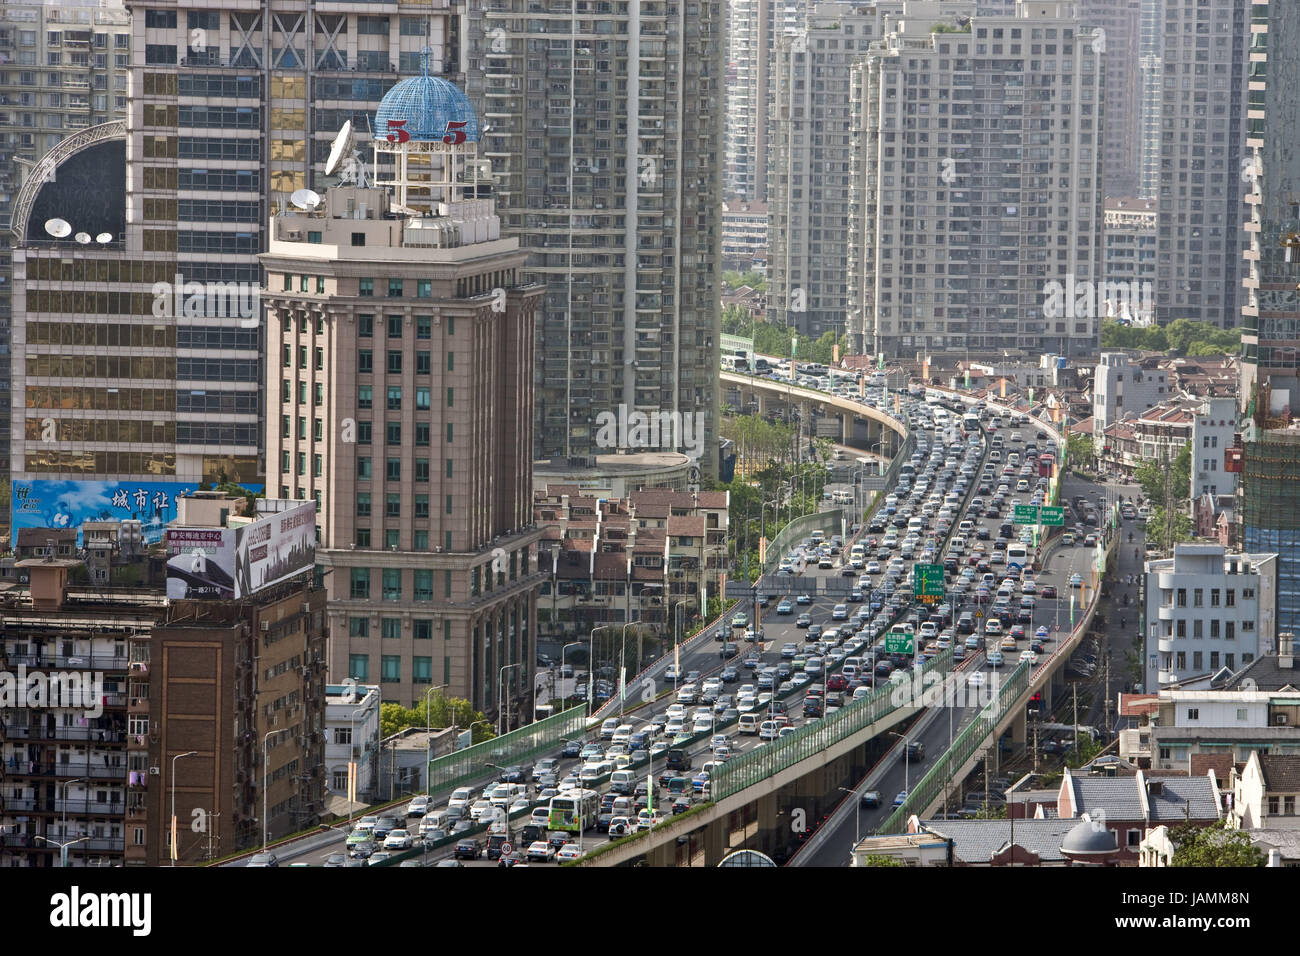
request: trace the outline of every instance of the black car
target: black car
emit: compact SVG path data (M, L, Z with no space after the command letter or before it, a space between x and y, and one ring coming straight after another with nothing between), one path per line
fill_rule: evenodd
M691 808L691 799L685 795L676 799L673 803L671 808L674 816L685 812Z
M715 642L725 642L730 635L729 629L725 627L717 627L713 633L713 638Z
M505 783L527 783L529 778L529 772L520 766L512 766L504 769L499 776L499 781Z
M456 860L466 859L473 860L478 859L482 854L483 850L482 845L475 840L470 839L460 841L456 844L453 855Z
M597 832L604 833L608 833L610 824L613 814L608 811L603 811L598 814L596 821L596 828Z
M576 758L580 757L583 744L581 740L567 740L561 751L561 757L566 758Z
M558 851L561 848L573 839L567 834L560 833L551 836L548 841L549 845ZM608 823L605 828L608 830Z
M862 793L860 800L860 806L865 809L874 809L880 807L880 795L878 791L870 790Z

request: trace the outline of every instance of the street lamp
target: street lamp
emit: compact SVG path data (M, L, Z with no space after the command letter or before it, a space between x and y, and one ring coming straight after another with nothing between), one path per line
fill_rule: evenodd
M68 788L71 784L79 782L88 782L89 778L75 778L60 784L64 789L64 802L61 829L61 836L67 837L67 825L66 821L68 797Z
M498 733L499 737L503 733L502 726L503 707L502 703L503 697L505 702L504 707L508 708L509 699L507 694L503 693L505 688L504 681L504 673L511 669L524 666L522 662L516 662L504 666L499 670L498 693Z
M485 724L490 727L492 723L490 720L484 719L472 722L467 729L470 734L470 742L473 743L472 736L472 729L479 724Z
M429 771L429 765L431 761L431 706L430 697L434 691L444 689L449 685L441 684L429 688L426 692L426 764L425 768L426 784L426 797L431 797L431 775Z
M589 637L589 648L587 694L587 719L591 717L593 701L595 672L594 667L594 636L597 631L611 628L617 625L608 624L595 626L591 631Z
M909 779L909 764L910 756L906 736L889 730L890 735L900 738L903 742L904 746L905 768L905 781L904 792L910 792Z
M860 801L857 797L856 791L848 788L840 787L838 789L853 796L855 801L855 836L854 849L860 842L860 815L861 805Z
M80 837L74 840L65 842L53 840L39 835L33 835L35 839L55 845L60 847L61 855L61 867L67 868L67 848L72 845L89 840L92 837L86 836Z
M263 853L267 848L269 826L268 807L269 785L269 737L285 732L282 730L268 731L264 736L263 746L264 754L264 769L263 794L264 798L263 819Z
M175 866L179 854L178 845L178 829L175 806L176 762L182 758L199 754L195 750L185 753L175 755L172 760L170 783L171 797L170 833L171 853L171 866Z

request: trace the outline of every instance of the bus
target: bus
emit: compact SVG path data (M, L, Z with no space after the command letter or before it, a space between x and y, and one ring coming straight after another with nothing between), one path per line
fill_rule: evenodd
M551 797L548 808L548 829L554 831L579 832L583 829L593 827L599 813L600 794L593 790L581 789L568 791Z
M969 411L962 416L962 426L963 434L966 438L973 434L979 434L980 427L978 415L973 412Z
M1049 453L1044 453L1039 456L1039 466L1038 473L1040 477L1052 478L1056 463L1056 458L1055 454Z

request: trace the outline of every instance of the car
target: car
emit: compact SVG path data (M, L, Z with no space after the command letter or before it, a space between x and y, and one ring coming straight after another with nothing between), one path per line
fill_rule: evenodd
M833 608L831 616L832 620L847 620L848 616L848 609L847 604L836 604Z
M1002 622L996 617L991 616L985 620L985 633L991 636L1002 634Z
M974 671L969 674L967 681L968 686L973 688L986 686L987 682L987 675L981 671Z
M245 866L250 867L278 867L278 859L274 853L268 852L264 852L253 855Z
M793 609L794 605L788 599L784 599L778 603L776 610L778 614L785 615L793 613Z
M1083 582L1081 575L1076 572L1071 575L1068 583L1071 588L1082 588Z
M576 758L580 756L583 744L580 738L566 741L560 753L561 758L568 759Z
M1036 652L1031 648L1021 652L1020 657L1020 661L1029 663L1031 666L1037 664L1038 657Z
M1000 667L1004 662L1004 657L1001 650L995 649L987 652L987 663L989 667Z
M579 859L584 855L584 851L577 846L577 844L571 843L560 848L555 854L555 860L558 862L570 861Z
M812 618L810 614L806 613L801 613L796 620L796 627L801 628L810 628L812 624Z
M477 840L471 839L465 839L458 842L454 849L453 858L457 860L467 859L472 860L478 859L483 854L483 847Z
M802 594L796 597L796 603L801 606L807 605L811 605L812 599L810 595L806 594Z
M860 807L866 809L874 809L879 807L881 802L880 792L874 790L863 791L860 797Z
M406 817L417 816L422 817L427 813L430 801L428 795L417 795L411 800L406 809Z
M525 855L529 862L552 862L556 861L557 849L548 842L539 840L532 843L528 846Z
M373 853L367 861L367 865L377 865L384 861L391 859L393 854L381 851L379 852Z
M1046 599L1052 599L1057 597L1057 589L1052 585L1042 585L1038 591L1039 597Z
M383 842L383 847L385 850L392 849L410 849L413 844L413 839L409 831L402 829L395 829L388 833Z
M894 799L892 806L895 808L899 808L906 802L908 795L908 791L904 790L898 793Z
M732 616L731 624L733 628L745 628L749 626L749 619L746 613L740 612Z

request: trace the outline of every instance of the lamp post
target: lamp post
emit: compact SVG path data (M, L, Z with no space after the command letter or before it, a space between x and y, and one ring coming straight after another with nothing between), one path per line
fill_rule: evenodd
M425 768L426 784L426 797L431 797L431 776L429 772L429 765L431 761L431 710L430 697L434 691L444 689L449 685L441 684L429 688L426 692L426 764Z
M633 622L629 621L623 625L622 644L620 654L620 697L619 708L620 718L622 718L624 711L627 690L626 685L626 649L627 629L632 626L636 626L640 622ZM638 658L638 667L640 662Z
M838 789L855 797L855 835L854 850L860 842L860 816L861 804L857 797L856 791L848 788L840 787Z
M594 661L594 636L597 631L611 628L617 625L607 624L597 626L591 630L589 637L589 649L587 695L587 719L591 718L594 696L594 680L595 676Z
M61 827L61 836L67 837L67 824L66 820L67 814L68 792L68 788L71 784L79 782L88 782L88 778L75 778L61 784L64 790L64 803Z
M67 848L78 843L88 841L92 837L86 836L80 837L74 840L65 842L53 840L39 835L33 835L35 839L60 847L61 855L61 867L67 868Z
M491 720L483 719L471 723L467 729L470 733L471 737L471 747L472 745L472 731L473 727L482 724L488 725L490 727L492 723Z
M900 738L903 742L904 747L905 767L905 781L904 792L910 792L909 779L909 762L910 758L906 736L889 730L890 735Z
M511 669L523 666L522 662L516 662L503 666L499 671L498 694L498 737L504 732L501 728L503 727L502 721L503 711L502 700L506 709L508 709L509 700L508 694L504 693L505 688L504 681L504 673Z
M581 641L566 643L562 648L561 657L561 667L560 680L564 680L563 674L565 663L565 656L569 648L580 646Z
M172 760L170 783L171 797L170 833L171 853L171 864L174 868L179 855L178 840L178 829L175 806L176 764L179 759L197 754L196 750L174 756Z
M268 731L264 736L263 746L264 754L264 775L263 794L264 798L263 821L263 853L267 847L269 827L268 807L269 785L269 737L285 732L282 730Z

